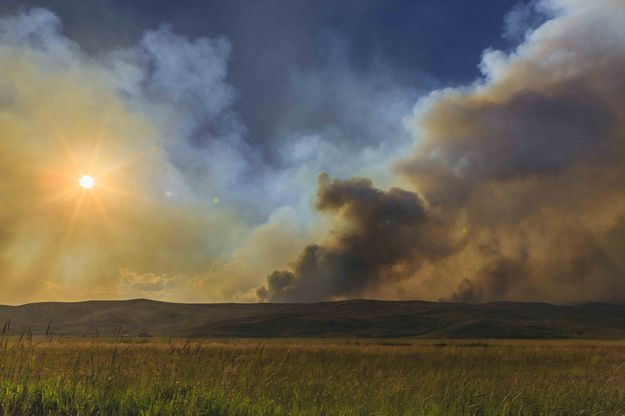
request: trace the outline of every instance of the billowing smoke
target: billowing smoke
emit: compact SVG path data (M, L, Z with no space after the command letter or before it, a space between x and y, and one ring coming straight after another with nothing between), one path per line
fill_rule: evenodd
M187 121L179 122L182 114L195 120L216 119L226 112L232 95L224 79L229 47L223 41L204 39L195 43L177 37L165 29L150 32L136 49L116 52L111 56L97 58L84 54L76 44L61 35L61 21L52 13L41 8L0 20L0 165L0 191L3 201L0 211L0 274L4 302L18 302L22 300L119 296L121 287L128 289L122 296L136 295L151 282L154 288L169 288L169 292L193 291L192 284L179 276L197 276L209 270L211 262L232 239L238 222L231 214L215 208L210 198L222 190L216 180L204 188L206 196L196 191L198 185L188 171L194 167L200 168L207 163L198 156L173 155L169 150L173 142L181 142L179 148L185 152L193 132L202 126ZM196 78L177 75L168 60L179 49L192 58L186 68L197 74ZM77 179L82 173L96 176L97 186L89 193L78 190ZM212 92L210 102L184 92L198 86L194 84L208 85ZM220 131L213 140L224 143L227 134ZM222 243L211 239L209 232L220 232ZM193 104L194 114L185 100L202 101ZM182 125L192 127L183 132Z
M0 19L0 191L3 201L0 207L0 302L11 303L30 301L144 296L163 299L200 301L234 299L259 285L249 264L241 265L241 255L265 273L286 260L289 250L275 251L265 246L281 247L283 239L296 240L301 237L287 209L276 209L266 222L255 218L258 212L271 212L277 207L263 207L248 170L256 163L244 136L245 130L232 109L236 91L225 81L231 47L226 39L186 39L165 27L147 32L135 47L113 50L101 56L89 55L62 34L62 22L49 10L34 9ZM83 173L96 176L96 186L89 193L78 188L77 180ZM258 261L251 254L250 245L265 256ZM268 230L280 229L269 236Z
M439 298L467 301L508 300L534 300L557 301L601 300L625 301L625 194L625 78L621 75L625 64L625 18L622 1L547 0L533 3L537 11L549 14L536 29L527 28L524 41L512 52L486 50L481 63L483 78L471 86L438 90L417 102L413 116L406 120L416 140L414 153L394 164L406 191L395 188L387 192L373 188L370 182L360 179L320 183L317 209L334 215L338 224L323 245L309 245L288 270L271 273L259 295L270 300L314 300L357 296ZM520 25L519 20L508 19L508 32L511 24Z
M413 101L414 92L400 87L385 71L376 69L372 76L356 76L346 62L330 63L327 68L296 71L283 87L293 100L308 104L268 118L277 137L252 137L235 109L241 94L227 80L233 47L227 38L188 38L165 26L146 31L136 43L91 54L63 34L63 22L49 9L32 9L0 18L0 194L0 303L17 303L40 300L146 297L178 301L256 301L256 290L266 275L298 254L307 242L326 231L308 207L317 175L323 169L368 174L383 170L387 157L409 141L409 133L399 122ZM77 179L85 173L96 177L96 186L89 192L79 189ZM360 103L337 112L329 109L325 103L335 101ZM370 132L365 146L346 140L356 136L349 132ZM398 144L389 144L371 128L392 133ZM316 92L320 83L333 84L326 95ZM337 163L346 152L352 156L348 163ZM390 104L380 107L373 104L380 99ZM263 155L274 155L274 161L263 160ZM357 116L365 111L366 120Z
M427 220L423 204L419 196L414 193L396 188L383 192L373 187L370 179L356 178L348 180L330 180L327 175L320 175L316 206L319 211L337 214L342 224L341 230L335 230L327 244L307 246L290 270L273 272L268 278L267 286L259 289L258 294L261 299L304 301L330 297L346 297L357 296L372 285L383 284L418 267L419 258L432 249L422 243L421 227Z
M382 64L364 72L353 71L348 60L329 59L326 67L295 69L283 85L285 105L264 108L267 137L252 137L235 109L240 94L227 80L232 47L227 38L185 38L166 26L146 32L137 44L92 55L62 33L62 22L50 10L34 9L0 19L0 295L0 302L144 296L179 301L255 300L302 301L356 297L446 299L475 302L491 300L543 300L548 301L625 300L625 196L625 77L625 19L621 0L538 0L515 8L505 20L504 37L520 43L513 51L486 50L481 61L482 78L468 86L436 90L419 100L410 116L405 103L414 103L419 92ZM88 193L77 188L76 179L85 172L96 176L97 186Z

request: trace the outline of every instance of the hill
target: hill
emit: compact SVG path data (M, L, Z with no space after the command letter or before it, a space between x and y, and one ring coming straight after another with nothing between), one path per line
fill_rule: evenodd
M0 326L9 321L9 334L18 335L29 331L36 335L45 334L50 323L50 334L74 336L111 335L120 332L132 336L224 337L235 338L278 337L373 337L472 338L625 338L625 305L593 303L567 306L542 303L517 303L505 302L476 304L412 301L353 300L304 304L183 304L138 299L123 301L90 301L71 303L36 303L17 306L0 306Z

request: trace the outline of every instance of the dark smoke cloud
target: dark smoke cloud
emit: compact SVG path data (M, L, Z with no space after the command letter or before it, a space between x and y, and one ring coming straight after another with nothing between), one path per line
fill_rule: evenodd
M311 301L328 298L357 296L370 286L380 284L417 267L423 255L429 251L423 246L422 226L427 219L423 202L417 194L394 187L386 192L374 188L370 180L362 178L354 178L347 180L330 180L327 175L320 175L316 206L319 211L336 214L343 223L342 228L334 230L330 241L322 245L308 245L290 270L273 272L267 279L267 286L259 289L258 296L265 299L280 300Z
M331 235L329 244L309 246L289 271L269 275L267 288L260 294L271 300L296 300L359 296L435 298L474 302L497 300L581 301L590 300L625 301L625 259L622 254L625 249L625 160L625 116L625 82L621 72L625 64L625 20L621 1L546 0L533 4L551 17L535 29L525 32L525 41L513 52L485 51L481 66L485 78L470 86L435 91L416 105L413 118L407 119L416 141L414 153L395 165L408 190L379 191L361 179L320 183L318 208L333 215L345 225ZM381 228L387 208L399 205L404 226ZM412 195L413 204L399 203L391 195Z

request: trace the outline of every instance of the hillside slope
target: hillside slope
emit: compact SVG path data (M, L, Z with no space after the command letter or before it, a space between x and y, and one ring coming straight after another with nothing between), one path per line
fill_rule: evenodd
M29 330L36 335L45 333L49 323L51 334L80 336L111 335L120 331L131 336L140 335L194 337L381 337L465 338L625 338L625 306L595 303L567 306L538 303L513 303L505 302L474 305L470 304L414 301L391 301L357 300L303 304L180 304L138 299L125 301L92 301L72 303L39 303L16 306L0 306L0 325L10 321L10 334L19 335Z

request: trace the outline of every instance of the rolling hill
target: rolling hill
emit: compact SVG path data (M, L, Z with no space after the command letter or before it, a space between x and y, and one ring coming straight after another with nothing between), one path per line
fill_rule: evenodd
M517 303L505 302L476 304L412 301L355 300L301 304L183 304L138 299L123 301L90 301L71 303L36 303L17 306L0 306L0 327L9 322L9 335L19 335L29 331L35 335L45 334L50 324L50 334L69 336L113 335L120 332L129 336L227 337L232 338L279 337L359 337L484 338L625 338L625 305L593 303L566 306L541 303Z

